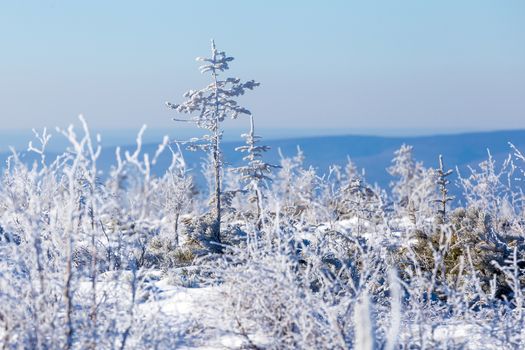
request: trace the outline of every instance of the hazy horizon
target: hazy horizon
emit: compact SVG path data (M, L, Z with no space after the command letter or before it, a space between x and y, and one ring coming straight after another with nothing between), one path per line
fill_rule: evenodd
M326 128L322 129L304 128L283 128L279 129L265 128L259 128L256 133L265 140L283 140L321 137L354 136L404 139L408 142L413 138L481 133L515 132L524 131L525 129L496 129L492 130L474 129L431 130L425 129L344 129ZM105 128L89 128L93 137L98 133L101 137L101 143L102 147L129 146L135 144L135 140L140 128L109 129ZM182 141L202 134L203 130L195 128L153 128L147 127L143 137L143 142L147 144L160 143L165 135L171 140ZM30 140L35 142L33 131L29 128L21 128L12 130L0 130L0 153L8 151L10 146L19 151L25 151ZM64 151L68 144L67 140L57 132L56 127L46 129L52 136L48 148L51 152ZM246 129L236 127L224 129L224 142L242 141L240 134L246 132ZM81 133L80 124L72 123L77 131ZM41 133L44 129L38 128L34 130ZM60 129L64 129L69 125L61 125Z

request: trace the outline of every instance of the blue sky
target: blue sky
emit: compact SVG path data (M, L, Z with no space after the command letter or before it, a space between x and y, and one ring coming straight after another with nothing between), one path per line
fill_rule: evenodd
M241 101L254 112L259 127L344 130L348 132L370 130L376 133L469 130L525 128L525 0L355 1L47 1L18 0L0 3L0 130L63 125L75 122L78 114L83 113L92 126L99 128L138 128L145 122L151 127L168 130L180 126L171 121L172 114L164 106L164 101L181 102L183 91L203 86L207 81L198 71L194 57L208 54L210 37L215 39L219 47L237 58L231 66L230 75L261 81L262 86Z

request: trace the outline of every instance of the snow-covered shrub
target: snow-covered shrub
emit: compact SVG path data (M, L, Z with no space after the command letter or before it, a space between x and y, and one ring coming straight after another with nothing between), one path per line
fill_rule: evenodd
M403 276L410 282L412 276L418 275L428 279L429 287L425 292L425 298L438 298L442 300L449 300L451 291L463 288L472 283L470 279L475 278L478 290L465 292L462 297L470 302L487 303L486 298L482 298L479 293L490 295L495 298L510 300L515 297L501 270L498 266L504 266L515 248L520 256L525 256L525 237L521 235L512 235L507 232L499 232L493 225L490 215L474 207L456 209L449 215L449 223L414 230L409 237L409 244L401 248L398 252ZM525 279L525 275L519 272L518 279Z
M309 347L346 348L345 334L338 328L336 311L338 307L334 306L334 310L324 303L320 294L315 293L309 288L308 266L302 266L296 255L296 248L291 241L280 240L270 247L261 247L258 243L251 241L242 249L235 248L213 266L214 277L221 281L222 298L214 305L230 327L244 336L248 345L255 344L268 348L305 348Z
M274 222L265 222L261 230L257 230L251 224L245 229L248 233L241 245L227 247L221 257L204 259L203 266L209 273L208 283L219 283L221 297L210 306L216 314L221 315L223 324L227 324L230 330L241 335L247 346L269 348L316 348L345 349L354 345L357 329L361 330L363 325L355 323L353 317L356 301L369 294L372 300L379 301L386 291L384 282L386 267L381 258L386 251L385 245L368 243L365 238L359 238L350 230L324 231L308 238L290 221L281 221L280 217L276 217ZM379 342L384 344L390 325L372 326L365 331L381 338ZM390 303L383 298L381 309L390 312ZM380 237L369 238L379 244Z
M307 168L303 167L305 157L303 152L298 146L296 155L292 157L285 157L279 148L280 159L280 168L276 173L275 178L271 187L271 191L274 195L272 200L268 205L272 207L279 205L283 214L296 219L307 216L311 218L315 216L315 210L313 201L316 196L316 192L318 189L318 177L315 170L311 167Z
M514 216L514 211L524 204L515 200L514 194L518 192L519 186L516 187L514 180L515 176L514 173L516 169L512 163L510 156L505 160L498 170L495 160L488 151L488 159L479 164L479 169L469 167L470 173L467 177L459 176L458 184L463 191L463 195L467 206L472 206L476 207L490 215L495 221L508 220Z
M183 225L181 228L182 233L186 238L186 242L180 245L184 248L192 250L194 255L200 255L205 254L210 251L213 252L221 251L221 245L216 242L216 235L217 223L213 215L208 214L191 217L183 221Z

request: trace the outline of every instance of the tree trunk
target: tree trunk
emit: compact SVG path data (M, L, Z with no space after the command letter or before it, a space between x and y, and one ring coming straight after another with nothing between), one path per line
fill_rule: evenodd
M215 174L215 210L215 214L214 233L217 243L221 243L220 231L221 227L221 197L220 168L219 138L218 131L218 125L217 124L215 134L215 141L213 149L214 166Z
M256 217L256 226L257 230L260 230L262 226L262 221L261 214L262 210L261 206L262 196L259 189L257 187L255 191L256 195L256 204L257 208Z
M217 73L214 68L213 73L214 86L215 104L215 115L214 136L213 153L215 173L215 221L213 230L217 243L221 243L220 231L221 227L221 193L220 172L221 168L220 157L220 131L219 127L220 123L219 114L219 108L220 104L219 100L217 80ZM212 45L213 61L215 61L215 44L212 39Z
M177 210L177 212L175 216L174 228L175 242L175 248L178 248L179 244L178 224L180 215L180 214Z

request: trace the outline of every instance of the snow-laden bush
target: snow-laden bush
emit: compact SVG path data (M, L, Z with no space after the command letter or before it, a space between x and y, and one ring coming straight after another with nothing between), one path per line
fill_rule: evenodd
M16 153L10 158L1 180L0 191L0 257L0 342L4 348L83 348L141 347L141 342L149 339L148 347L153 344L172 344L181 336L168 325L172 320L155 320L151 317L137 314L135 310L144 300L144 293L151 295L150 275L144 267L160 267L167 264L154 259L149 249L162 231L167 230L174 237L172 225L162 222L167 215L172 221L178 213L190 208L189 201L183 199L188 190L188 181L177 162L179 154L173 153L174 163L164 178L154 178L150 172L151 163L147 155L139 160L141 145L139 136L137 150L123 160L117 149L116 166L105 179L97 168L97 161L100 154L99 137L92 138L85 122L81 117L82 134L78 135L73 127L60 131L70 142L68 150L54 160L46 159L45 149L50 137L46 131L36 135L42 145L30 145L30 150L40 154L42 161L29 166L19 160ZM161 331L156 333L149 328L154 323L163 324ZM173 172L178 170L179 183L173 184ZM170 206L174 199L180 201L176 206ZM172 189L163 192L160 188Z
M221 258L209 259L203 264L210 273L212 283L220 283L221 297L211 307L223 317L222 322L228 324L231 329L244 337L249 346L266 348L320 348L345 349L353 344L356 324L351 321L357 298L369 290L380 294L375 266L368 259L375 256L367 251L356 242L337 247L321 242L311 242L301 237L294 227L284 224L279 226L267 225L257 234L249 234L243 244L228 249ZM359 271L353 258L360 260L359 264L372 268ZM375 329L368 329L371 333L381 332Z

